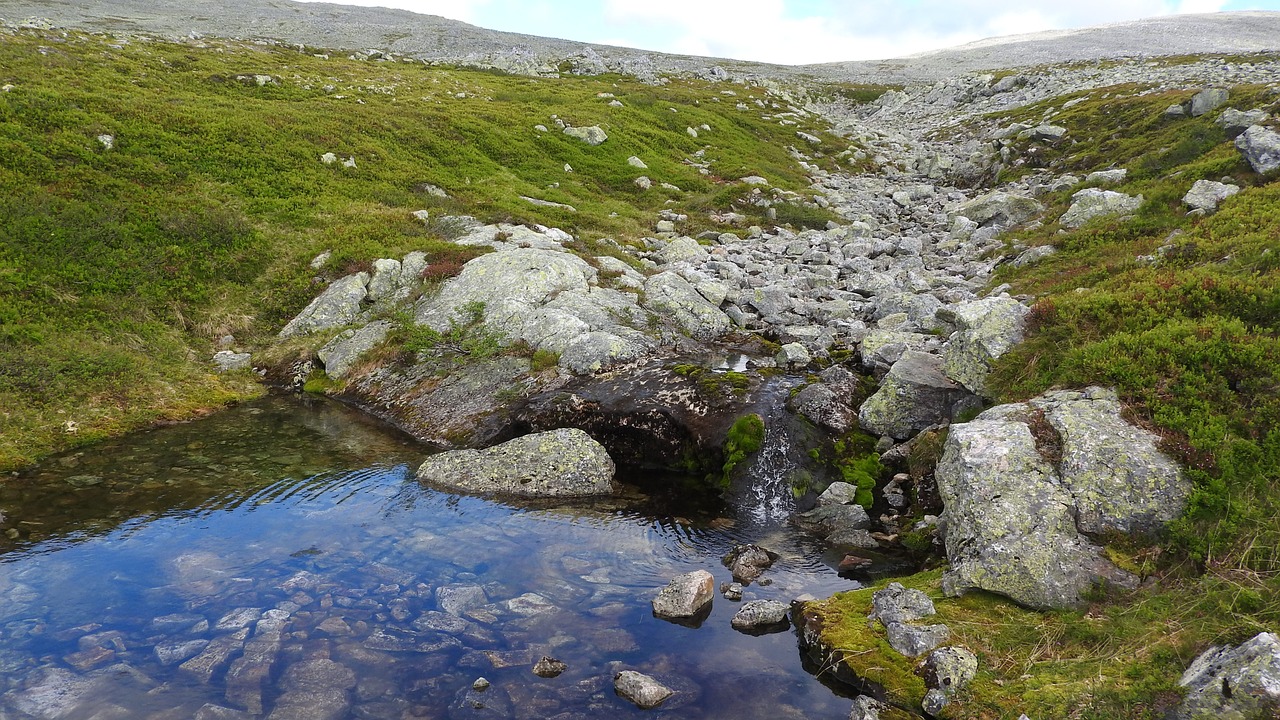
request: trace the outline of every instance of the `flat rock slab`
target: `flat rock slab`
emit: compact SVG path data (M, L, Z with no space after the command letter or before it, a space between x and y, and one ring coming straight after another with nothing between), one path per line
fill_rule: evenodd
M471 493L534 498L599 496L612 493L615 465L604 448L583 431L572 428L563 428L516 439L485 450L462 450L446 452L429 458L418 470L418 478L435 486Z

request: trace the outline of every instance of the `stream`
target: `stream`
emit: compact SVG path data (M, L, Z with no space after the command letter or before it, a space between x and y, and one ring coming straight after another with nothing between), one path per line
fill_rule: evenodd
M850 703L805 671L793 631L752 637L729 627L738 605L717 594L710 617L697 629L654 619L649 601L674 575L705 568L721 583L731 579L720 558L737 543L755 542L781 555L760 584L747 586L744 599L789 600L806 592L820 597L855 586L832 569L838 559L786 524L785 482L761 476L758 490L738 495L727 507L700 507L642 490L663 483L651 477L606 501L556 506L518 505L439 492L418 483L412 474L424 451L406 437L334 402L274 396L193 422L140 433L59 456L0 484L0 718L273 718L576 718L580 717L783 718L847 717ZM642 711L614 694L611 677L623 668L646 672L677 692L656 710ZM563 661L569 669L554 679L537 677L531 668L544 655ZM490 684L482 693L472 687L480 677Z

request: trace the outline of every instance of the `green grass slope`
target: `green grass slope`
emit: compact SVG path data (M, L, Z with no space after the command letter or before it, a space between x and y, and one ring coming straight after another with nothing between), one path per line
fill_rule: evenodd
M735 209L761 221L760 208L731 206L744 190L728 181L758 173L783 190L803 191L809 183L786 148L797 143L828 168L847 147L797 115L786 121L771 116L789 109L761 88L676 80L656 88L618 77L536 79L406 62L357 61L308 49L237 43L173 44L73 33L0 33L0 110L0 469L24 465L53 450L161 420L181 418L258 392L253 375L216 376L208 362L216 339L232 332L243 347L270 336L318 291L318 284L382 257L424 248L437 260L464 260L410 212L466 213L487 221L534 222L561 227L589 242L607 235L624 243L645 233L665 206L691 214L688 232L708 227L707 212ZM555 116L574 126L600 125L610 136L595 148L560 132ZM830 215L798 202L779 209L780 220L822 225ZM531 205L521 195L574 206L577 212ZM313 272L307 262L325 249L333 251L327 266ZM319 162L326 152L355 160L355 167ZM817 149L796 139L797 129L824 138ZM633 181L644 173L656 187L644 192ZM625 162L634 154L650 167L641 171ZM428 184L447 190L448 200L427 193ZM97 138L113 136L109 150Z

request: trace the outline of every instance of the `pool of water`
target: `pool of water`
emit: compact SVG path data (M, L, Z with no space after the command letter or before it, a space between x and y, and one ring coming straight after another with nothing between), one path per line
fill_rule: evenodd
M699 628L679 626L652 617L650 599L675 574L702 568L729 582L719 558L738 542L757 542L782 556L760 584L748 586L745 599L790 599L805 592L822 595L852 586L809 539L750 508L694 508L632 488L606 502L554 507L524 506L438 492L413 479L424 451L406 438L334 403L275 398L226 411L201 421L147 432L59 457L0 484L0 718L273 718L573 718L584 717L793 718L848 717L849 703L804 671L793 632L752 637L732 630L729 621L739 605L717 594L712 613ZM615 695L611 677L626 668L650 674L678 692L661 708L643 712ZM563 661L569 668L556 678L539 678L531 668L544 655ZM480 677L490 684L483 693L472 688Z

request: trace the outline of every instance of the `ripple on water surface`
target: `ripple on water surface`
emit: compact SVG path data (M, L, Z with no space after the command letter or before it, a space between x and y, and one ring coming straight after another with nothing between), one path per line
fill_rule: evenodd
M729 510L693 520L656 512L641 497L565 507L523 507L437 492L412 479L423 451L401 436L334 404L271 399L196 422L137 435L64 456L0 484L0 510L9 529L0 556L0 717L205 718L239 717L316 718L580 717L646 715L614 695L611 676L622 668L646 671L678 691L662 709L682 717L843 717L850 706L803 671L792 633L747 637L728 627L736 605L717 596L712 615L697 629L653 619L648 601L673 575L701 568L728 582L719 558L737 542L756 541L781 554L768 587L748 587L747 598L779 599L846 588L812 546L783 526L737 521ZM569 670L554 679L536 677L531 668L544 654L566 662ZM484 693L471 688L480 676L492 683Z

